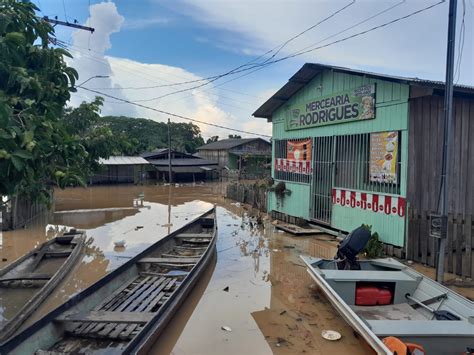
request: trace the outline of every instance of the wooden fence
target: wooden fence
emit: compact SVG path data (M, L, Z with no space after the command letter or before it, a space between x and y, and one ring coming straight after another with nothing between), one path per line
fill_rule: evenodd
M469 215L453 214L448 214L448 237L446 242L445 271L465 277L472 278L474 275L474 265L472 255L474 230L473 216ZM438 250L438 240L429 236L429 225L430 227L429 213L425 211L420 212L415 209L409 209L408 214L408 219L407 258L433 267L436 267L436 257Z
M49 210L47 206L43 203L38 201L32 201L28 198L23 196L15 196L9 203L5 204L0 207L1 221L0 226L0 230L12 230L22 228L26 226L30 222L39 216L47 214ZM52 193L51 191L50 200L52 204L53 199Z
M239 202L248 204L258 209L263 212L267 212L267 191L265 186L261 186L257 184L250 184L236 183L227 185L226 190L226 197L235 200Z

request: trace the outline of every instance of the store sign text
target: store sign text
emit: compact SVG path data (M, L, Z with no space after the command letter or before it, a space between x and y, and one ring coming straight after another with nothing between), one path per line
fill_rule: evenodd
M294 105L290 109L286 119L286 130L293 130L330 124L359 120L371 119L375 118L375 84L363 86L336 94L308 102Z

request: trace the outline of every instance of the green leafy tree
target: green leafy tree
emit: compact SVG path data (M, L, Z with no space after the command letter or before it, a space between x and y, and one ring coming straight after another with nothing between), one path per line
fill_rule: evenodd
M136 139L131 139L123 132L113 133L108 124L100 115L100 109L103 104L103 98L97 96L91 103L83 102L76 108L66 108L63 121L68 132L84 147L88 154L84 162L84 168L83 172L88 176L99 170L99 158L107 158L113 155L120 155L134 149L134 145L137 143Z
M124 147L123 154L130 155L140 154L146 151L152 151L159 148L168 148L168 128L167 123L154 121L149 119L118 116L107 116L103 118L103 122L107 124L115 136L124 135L129 138L130 147ZM170 126L171 145L172 149L189 153L194 153L198 147L204 145L204 141L201 135L200 128L192 123L176 123L172 122Z
M33 3L10 0L0 0L0 194L11 196L21 194L46 201L50 186L54 184L64 186L70 183L82 183L81 163L88 155L84 148L67 131L62 121L63 109L78 76L77 72L66 64L62 57L71 55L63 49L48 47L48 40L54 36L54 30L49 24L35 16L36 7Z
M217 142L219 140L219 136L214 136L210 137L208 140L207 138L206 144L213 143L213 142Z

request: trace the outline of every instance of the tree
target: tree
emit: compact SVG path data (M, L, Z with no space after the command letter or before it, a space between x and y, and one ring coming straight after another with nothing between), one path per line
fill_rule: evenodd
M140 154L146 151L151 151L160 148L168 148L168 138L167 134L168 130L167 123L154 121L149 119L118 116L105 116L102 122L110 128L114 136L125 135L130 140L134 140L133 144L122 152L128 155L133 155ZM201 135L200 128L192 123L176 123L172 122L170 126L171 144L172 149L189 153L194 153L198 147L204 145L204 141Z
M96 97L91 103L83 102L76 108L66 108L63 121L68 132L84 147L88 154L84 162L84 168L83 172L88 176L99 170L99 158L107 158L113 155L121 155L125 152L132 150L137 143L137 139L130 139L124 132L118 132L114 134L108 126L107 122L100 116L100 109L103 104L103 97Z
M231 139L239 139L243 138L239 135L233 135L232 134L228 135L228 138Z
M61 119L65 104L69 98L78 74L73 68L67 66L62 56L72 57L65 49L48 47L48 40L54 36L53 26L35 16L36 6L30 2L21 2L13 0L1 0L0 5L0 194L7 195L23 194L46 201L50 187L53 183L64 186L71 182L83 182L81 164L82 160L87 157L87 151L67 131Z
M206 142L206 144L213 143L213 142L217 142L219 140L219 136L213 136L209 138Z

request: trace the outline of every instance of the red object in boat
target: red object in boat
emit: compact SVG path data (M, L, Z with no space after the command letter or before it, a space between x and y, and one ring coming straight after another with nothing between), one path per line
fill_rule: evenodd
M387 305L391 303L392 297L392 292L388 289L375 286L357 286L356 290L356 294L355 305L365 306L382 305Z

